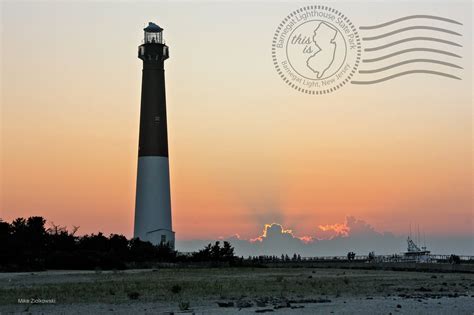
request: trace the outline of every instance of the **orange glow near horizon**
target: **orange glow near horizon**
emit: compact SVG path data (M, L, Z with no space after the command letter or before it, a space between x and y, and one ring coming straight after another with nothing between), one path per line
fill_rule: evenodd
M344 224L335 224L331 225L319 225L318 228L325 232L328 231L332 231L336 233L336 235L347 236L349 235L350 229Z

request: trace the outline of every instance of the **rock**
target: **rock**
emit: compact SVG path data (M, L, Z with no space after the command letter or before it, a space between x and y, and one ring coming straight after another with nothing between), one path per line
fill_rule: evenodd
M324 299L320 298L322 299L303 299L291 300L287 301L290 303L294 303L298 304L303 303L328 303L332 302L332 301L328 299Z
M396 307L398 308L402 308L403 307L399 304L398 303Z
M274 306L274 309L288 308L292 306L291 305L289 302L281 302L283 303L279 303Z
M261 297L255 300L257 307L266 307L269 302L269 298L267 297Z
M234 302L217 302L217 305L220 307L234 307Z
M248 308L253 306L253 303L251 301L245 300L240 300L238 301L237 302L237 307L240 308Z
M129 299L133 300L137 300L139 298L140 294L139 292L130 292L126 295L128 295Z
M297 306L291 306L291 309L300 309L305 307L303 305L299 305Z
M267 308L269 309L260 309L254 311L257 313L261 313L272 312L275 310L271 309Z

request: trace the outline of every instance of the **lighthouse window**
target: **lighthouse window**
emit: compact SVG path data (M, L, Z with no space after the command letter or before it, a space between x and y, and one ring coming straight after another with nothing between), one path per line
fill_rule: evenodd
M162 244L166 243L166 235L161 235L161 242Z
M149 32L145 32L145 42L148 43L162 43L162 33Z

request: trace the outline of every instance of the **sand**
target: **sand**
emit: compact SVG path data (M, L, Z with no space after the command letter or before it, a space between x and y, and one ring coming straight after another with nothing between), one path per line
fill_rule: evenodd
M325 269L311 268L206 268L194 269L181 269L130 270L122 272L114 271L105 272L83 271L52 271L32 273L0 273L0 313L50 313L101 314L110 313L129 314L134 313L157 314L184 313L193 314L254 314L261 313L286 314L474 314L474 275L470 274Z

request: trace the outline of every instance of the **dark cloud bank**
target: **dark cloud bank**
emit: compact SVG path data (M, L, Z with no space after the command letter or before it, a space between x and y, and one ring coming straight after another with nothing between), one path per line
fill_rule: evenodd
M362 255L374 251L378 254L392 254L406 251L406 236L397 236L389 232L378 232L370 225L364 221L353 217L347 217L345 223L331 225L319 226L314 234L310 236L299 236L293 231L287 230L279 223L265 224L262 235L250 240L241 239L238 235L220 239L230 241L235 248L238 255L247 256L292 254L297 253L304 257L345 255L350 250ZM472 237L437 237L426 237L426 245L433 254L447 254L474 255L474 243ZM216 240L195 240L183 241L177 240L177 249L184 252L192 252Z

